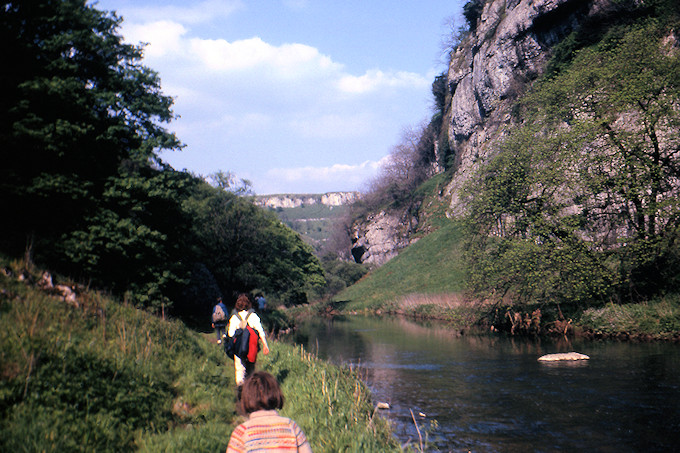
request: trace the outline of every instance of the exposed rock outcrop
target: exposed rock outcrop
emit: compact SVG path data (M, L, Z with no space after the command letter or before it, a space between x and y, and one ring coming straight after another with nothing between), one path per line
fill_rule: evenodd
M398 251L415 241L410 238L418 222L416 218L406 213L388 213L383 210L378 213L370 216L365 221L354 225L351 254L356 262L377 265L381 265L397 255Z
M551 54L552 47L562 38L575 29L584 18L596 13L606 0L493 0L486 2L474 33L467 38L452 56L449 67L448 78L451 99L446 117L448 121L448 136L452 147L456 152L456 172L445 193L451 198L451 211L453 216L461 212L460 189L467 180L475 166L490 156L495 142L503 137L506 130L513 120L511 110L514 102L524 91L528 83L535 79L542 73Z
M475 28L451 56L447 78L448 92L442 133L448 138L449 146L455 153L455 172L451 182L440 194L450 201L450 216L456 216L462 212L460 190L476 166L485 161L492 153L496 142L502 138L513 121L512 106L529 84L543 72L551 54L552 47L577 27L581 21L598 11L608 0L487 0ZM408 245L413 231L413 214L379 212L354 226L354 245L352 251L355 259L379 265L394 257L400 249Z
M259 196L255 197L255 202L258 206L273 208L294 208L306 205L322 204L328 206L336 206L347 205L357 200L359 196L359 192L331 192L323 194L286 194Z

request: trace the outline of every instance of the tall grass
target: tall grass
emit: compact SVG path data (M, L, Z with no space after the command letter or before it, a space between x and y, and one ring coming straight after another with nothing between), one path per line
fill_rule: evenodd
M645 303L627 304L608 304L604 307L587 309L581 316L579 323L581 327L598 335L618 335L623 334L635 336L651 336L662 339L676 337L680 331L680 296L674 295Z
M346 368L339 368L321 360L301 347L277 343L269 356L263 356L260 365L264 369L272 373L282 384L282 390L287 399L282 413L296 420L311 440L314 452L379 452L400 451L398 444L391 435L387 421L377 415L369 391L359 378L356 371Z
M12 268L13 275L0 274L0 451L30 452L99 451L148 451L216 452L225 450L232 430L242 420L236 415L233 363L212 340L212 335L192 331L179 321L163 320L148 313L126 306L95 292L81 292L76 306L47 291L17 279L25 264L2 262L3 268ZM258 368L269 370L282 381L287 401L284 413L298 421L307 434L315 451L390 451L398 449L385 421L374 417L369 393L351 370L337 368L293 347L272 342L271 354L260 358ZM27 281L38 281L38 274L28 276Z

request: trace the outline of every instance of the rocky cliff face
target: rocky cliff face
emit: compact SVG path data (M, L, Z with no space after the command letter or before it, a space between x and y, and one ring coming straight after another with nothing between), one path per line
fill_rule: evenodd
M348 205L355 201L359 196L359 192L332 192L323 194L309 194L305 195L289 194L262 196L255 197L255 203L262 207L277 208L293 208L308 205L320 204L328 206L335 206Z
M418 219L407 212L391 213L381 211L378 213L370 216L362 222L355 224L353 228L352 246L351 253L356 262L380 266L397 255L398 251L415 241L410 238L418 223Z
M542 73L551 55L551 48L572 31L584 20L608 4L610 0L487 0L476 23L476 27L451 56L447 78L448 86L447 105L443 130L456 156L454 177L441 195L450 199L450 215L455 216L463 210L458 193L474 168L490 156L495 142L503 137L506 130L513 121L512 106L528 85ZM353 254L355 259L380 265L395 256L400 249L409 245L417 222L415 217L407 212L380 212L355 225Z
M456 173L445 194L450 197L452 216L461 212L459 191L476 165L489 157L495 142L503 137L506 130L513 120L511 110L514 102L525 90L528 84L542 73L551 54L552 47L577 27L580 22L599 11L609 0L494 0L486 2L474 32L462 44L452 56L449 67L448 78L451 100L446 114L449 140L456 153Z

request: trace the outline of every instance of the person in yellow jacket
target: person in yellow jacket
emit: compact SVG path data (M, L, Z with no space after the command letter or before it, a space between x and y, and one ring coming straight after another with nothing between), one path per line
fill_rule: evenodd
M248 312L252 309L252 302L248 294L241 293L238 297L235 305L234 314L230 317L227 332L228 337L233 337L236 331L240 326L241 320L247 319L247 324L256 331L262 344L262 351L266 356L269 352L269 348L266 339L265 333L259 317L256 313L252 312L248 316ZM235 355L234 360L236 385L240 387L247 376L253 373L255 367L255 363L251 363L243 360Z

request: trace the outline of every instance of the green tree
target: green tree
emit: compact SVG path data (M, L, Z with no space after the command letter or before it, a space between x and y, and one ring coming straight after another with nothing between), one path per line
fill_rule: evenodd
M671 255L680 222L680 204L677 196L680 185L680 113L677 108L680 97L680 51L674 33L654 19L633 27L621 38L605 39L598 48L589 48L578 53L572 69L550 81L537 93L536 101L548 107L545 112L548 124L555 127L568 123L571 134L588 143L572 151L578 169L582 194L576 201L587 221L583 230L592 243L599 242L599 248L615 251L619 264L622 296L634 299L677 284L676 269L669 268L668 263L678 260Z
M680 118L678 108L680 97L680 54L674 34L653 19L630 28L626 33L606 37L596 46L578 51L570 67L540 84L524 102L528 119L502 146L497 157L479 173L470 187L470 240L468 247L473 281L477 289L486 288L535 300L591 301L605 298L636 299L652 296L658 292L678 289L678 234L680 223L680 205L677 195L680 188Z
M117 31L121 20L114 14L100 11L80 0L39 0L23 2L5 2L0 10L0 30L5 64L0 73L4 94L0 103L0 143L3 163L0 167L0 210L5 218L0 227L0 249L14 255L28 244L38 261L51 266L64 266L70 270L77 264L96 281L110 280L112 288L153 295L170 281L182 280L166 265L174 247L173 236L159 216L181 213L177 194L168 194L176 180L184 177L167 174L156 153L161 149L180 149L179 140L160 125L172 119L172 99L161 94L159 78L155 72L141 65L142 48L122 43Z
M251 188L252 184L250 180L244 179L236 180L236 176L231 172L219 171L210 175L208 179L211 185L236 194L242 196L248 196L253 195Z
M605 257L593 252L580 233L584 220L582 214L572 209L575 194L570 190L579 182L571 168L572 147L578 145L560 134L547 134L538 127L525 127L515 131L502 145L497 156L478 173L466 189L468 202L466 257L469 267L469 279L472 289L485 296L501 299L509 297L516 303L539 302L555 302L584 303L606 297L615 277L604 261Z
M191 198L185 202L185 210L193 221L194 253L195 259L211 272L223 292L228 295L234 292L251 290L257 288L285 299L295 294L294 300L300 300L301 295L313 288L324 284L323 271L310 246L303 242L299 235L281 223L275 215L254 205L250 199L220 188L212 187L204 183L196 187Z
M364 265L353 262L339 259L336 253L330 252L321 257L321 264L323 268L326 280L326 284L314 294L315 298L320 299L331 297L339 292L355 283L368 273L368 268Z
M486 0L469 0L464 4L463 9L463 15L466 20L470 30L474 32L476 29L478 20L481 16L484 6Z
M61 266L71 275L92 281L97 287L109 289L117 294L127 294L135 303L158 310L162 304L168 308L182 292L190 274L189 243L191 220L183 210L181 200L187 198L198 180L187 174L167 169L140 168L134 171L125 171L109 181L99 203L100 208L93 217L85 219L85 228L79 228L65 235L63 255L68 258Z

